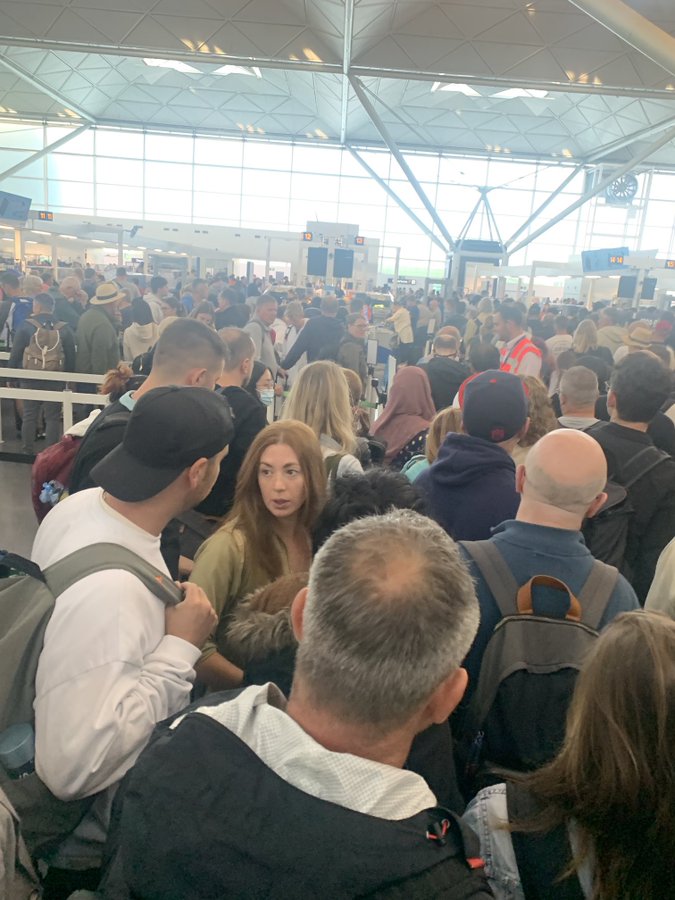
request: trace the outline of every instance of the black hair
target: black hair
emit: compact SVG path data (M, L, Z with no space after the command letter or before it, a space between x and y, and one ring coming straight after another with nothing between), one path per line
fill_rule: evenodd
M150 289L152 293L156 293L156 291L168 285L168 280L162 276L156 275L151 278L150 283Z
M393 509L410 509L422 513L426 512L424 501L416 488L402 473L380 468L371 468L360 474L352 474L339 477L335 479L332 492L315 526L313 537L313 550L314 554L335 531L357 519L373 515L381 515Z
M125 267L118 267L116 270L116 277L126 276L127 275L127 271Z
M496 347L489 343L478 341L474 341L470 343L469 352L469 363L474 373L476 373L500 368L500 356L499 351Z
M142 326L151 324L153 321L153 317L151 309L148 303L144 300L140 298L135 298L132 302L131 307L132 305L132 322Z
M670 373L659 358L647 351L638 351L627 355L615 369L611 379L611 389L615 394L617 412L620 418L628 422L641 423L650 423L670 395L671 383Z
M600 393L606 393L612 371L612 367L603 359L592 354L577 356L576 365L583 366L594 372L597 376Z

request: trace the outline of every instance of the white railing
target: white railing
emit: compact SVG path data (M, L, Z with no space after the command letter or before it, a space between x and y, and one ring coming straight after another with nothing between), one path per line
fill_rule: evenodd
M0 386L0 399L11 399L34 400L46 402L60 402L63 408L63 426L65 432L73 426L73 406L77 404L104 406L108 404L108 396L95 393L81 393L70 389L69 384L101 384L106 376L65 372L28 371L21 369L0 368L0 380L59 382L66 385L62 391L41 390L37 388L20 388ZM2 418L0 414L0 444L4 442L2 430ZM0 353L0 359L5 358L9 355Z

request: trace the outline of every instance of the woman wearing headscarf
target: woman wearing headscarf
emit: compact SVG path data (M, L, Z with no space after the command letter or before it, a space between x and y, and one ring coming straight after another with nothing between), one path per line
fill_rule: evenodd
M386 443L385 463L394 469L400 470L412 456L423 451L427 433L431 421L435 415L435 409L427 376L420 367L408 366L399 370L395 376L384 412L373 427L373 434L377 439Z

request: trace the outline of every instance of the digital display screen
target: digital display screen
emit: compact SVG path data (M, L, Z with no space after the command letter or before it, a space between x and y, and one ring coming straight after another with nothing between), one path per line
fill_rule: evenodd
M675 259L669 259L665 260L665 268L668 269L675 269Z
M14 220L20 222L25 222L28 216L32 200L29 198L0 191L0 219Z
M54 221L54 216L53 212L45 211L39 211L37 214L37 218L41 221Z
M306 242L311 242L313 239L313 233L308 231L309 232L304 232L302 235L302 240Z
M356 236L355 239L355 244L358 246L363 246L365 243L365 237L361 236Z

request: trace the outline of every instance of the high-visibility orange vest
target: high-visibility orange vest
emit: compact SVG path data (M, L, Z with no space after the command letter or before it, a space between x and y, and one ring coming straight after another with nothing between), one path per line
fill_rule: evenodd
M505 347L500 351L501 362L500 367L501 371L517 374L522 360L527 353L535 353L541 360L542 354L538 347L524 333L520 340L509 350Z

